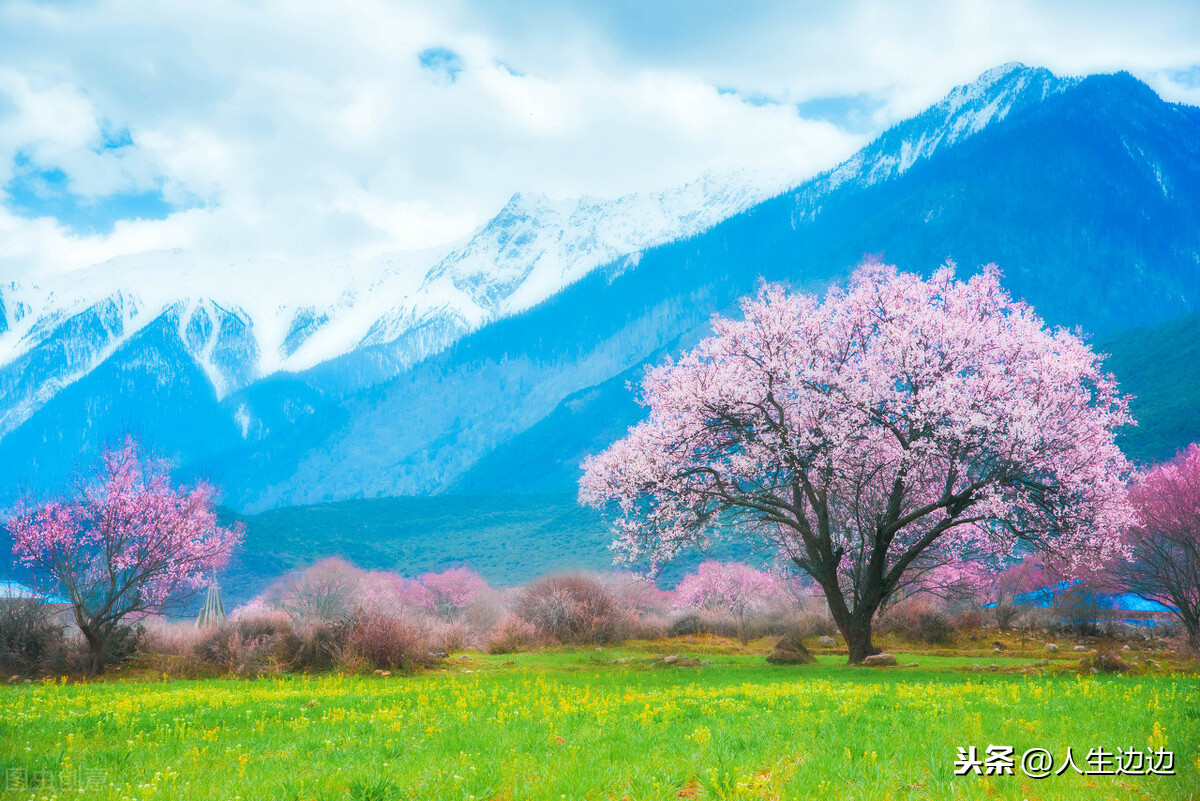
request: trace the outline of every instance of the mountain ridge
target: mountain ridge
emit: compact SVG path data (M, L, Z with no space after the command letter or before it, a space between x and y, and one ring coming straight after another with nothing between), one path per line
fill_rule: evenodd
M196 416L223 416L231 421L194 436L204 447L175 449L185 475L210 477L226 487L226 502L243 511L360 497L548 488L542 480L618 435L637 412L619 390L648 363L697 341L714 312L727 312L761 277L815 292L844 277L866 253L879 253L906 269L928 270L953 257L968 272L984 262L1000 261L1008 286L1056 324L1081 325L1099 335L1193 311L1200 293L1200 236L1186 222L1200 212L1200 110L1168 104L1127 74L1060 79L1043 70L1008 64L953 92L939 104L881 135L843 165L694 233L590 267L552 295L472 330L412 328L412 336L454 340L411 364L385 341L299 371L257 378L196 410ZM79 420L54 397L17 432L0 440L0 464L11 482L36 459L49 479L63 473L41 449L51 440L74 455L119 432L123 418L107 413L115 385L84 381L74 406L101 410L93 420ZM454 288L498 309L514 284L537 274L537 261L514 256L512 274ZM498 223L495 252L526 247L519 222L512 231ZM153 441L156 428L188 425L148 411L138 422ZM519 197L508 214L514 220L552 201ZM118 350L113 371L135 370L138 354ZM449 266L436 277L454 282ZM520 454L521 470L505 463Z

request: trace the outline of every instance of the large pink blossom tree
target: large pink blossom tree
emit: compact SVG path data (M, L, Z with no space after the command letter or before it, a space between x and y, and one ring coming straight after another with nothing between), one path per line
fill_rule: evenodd
M92 480L80 479L76 498L41 503L21 502L7 524L17 559L40 576L45 588L70 599L76 623L91 649L91 672L103 672L110 642L127 620L163 610L167 602L203 587L209 572L225 563L230 551L242 538L241 525L230 528L218 527L213 509L214 489L203 482L186 489L172 486L165 462L144 456L135 441L128 437L120 447L104 450L98 475Z
M782 590L774 576L745 564L736 562L724 563L714 560L707 560L699 565L696 572L685 576L676 587L676 600L683 605L725 611L731 614L736 622L739 640L745 645L748 641L745 623L747 615L765 610L773 599L778 598Z
M661 563L689 546L703 546L716 534L753 539L785 558L820 584L855 664L872 652L871 627L876 610L911 579L945 563L1005 558L1017 545L1065 553L1074 565L1109 558L1123 548L1117 533L1131 518L1123 486L1130 466L1113 441L1116 430L1131 421L1126 400L1079 334L1047 327L1029 306L1008 296L994 267L961 282L948 265L927 280L874 262L857 269L846 288L832 287L823 301L767 283L742 303L742 319L713 318L713 334L681 358L648 371L642 386L649 417L603 453L585 461L580 500L615 510L616 547L629 559Z
M1118 576L1127 589L1141 597L1171 606L1185 628L1191 647L1200 648L1200 444L1193 443L1172 460L1151 468L1131 486L1130 492L1139 520L1129 529L1128 536L1133 556L1132 562L1118 565Z

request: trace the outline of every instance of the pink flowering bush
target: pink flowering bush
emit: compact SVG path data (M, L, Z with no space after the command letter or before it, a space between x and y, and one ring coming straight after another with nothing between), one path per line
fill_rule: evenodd
M129 621L163 609L168 602L204 587L211 572L225 563L232 548L242 539L241 525L228 528L217 525L214 507L215 490L205 482L179 489L171 485L166 462L145 456L133 438L127 438L119 448L104 450L97 477L82 481L76 498L40 503L23 500L7 523L17 559L40 576L44 589L70 599L76 624L89 646L91 673L102 672L107 662L129 639Z

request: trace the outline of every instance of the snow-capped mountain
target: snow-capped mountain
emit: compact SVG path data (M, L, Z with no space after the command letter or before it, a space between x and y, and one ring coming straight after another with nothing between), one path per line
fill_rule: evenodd
M890 129L844 163L788 191L792 176L707 178L676 191L607 201L518 195L472 237L441 250L337 265L207 265L186 254L149 254L82 271L45 287L0 286L0 486L52 486L66 480L75 462L128 429L175 459L187 476L210 478L225 488L225 502L244 511L346 498L462 492L568 491L583 455L600 449L641 415L626 385L641 369L703 337L713 312L736 313L736 301L765 277L815 292L846 275L865 254L874 253L907 269L930 270L950 258L967 270L995 261L1012 293L1031 302L1048 321L1103 336L1135 325L1155 325L1200 307L1200 109L1167 103L1127 73L1063 79L1044 70L1005 65L956 90L921 114Z
M974 82L956 87L947 96L918 115L891 128L846 161L809 183L807 195L813 197L831 192L847 184L865 187L897 177L919 162L927 160L940 150L950 147L1006 118L1013 110L1042 102L1078 83L1079 78L1057 76L1044 68L1030 68L1018 62L1011 62L983 72Z
M739 173L711 176L667 192L633 194L612 200L590 198L556 201L541 195L516 194L500 213L463 242L429 250L340 263L294 263L263 259L248 263L225 263L184 251L150 252L120 258L35 284L10 283L0 289L0 437L14 429L63 388L89 374L139 332L156 321L168 321L212 385L218 401L260 379L282 372L298 373L363 348L395 345L386 372L371 374L378 381L417 362L490 321L531 307L605 263L675 239L692 236L790 186L778 177Z

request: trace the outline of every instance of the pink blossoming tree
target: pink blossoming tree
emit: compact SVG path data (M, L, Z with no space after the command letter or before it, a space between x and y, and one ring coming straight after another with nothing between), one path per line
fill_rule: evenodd
M456 567L437 573L426 573L420 579L423 595L424 605L427 610L447 620L454 620L460 618L467 607L482 597L488 589L486 581L475 572L465 567Z
M1123 549L1117 532L1132 519L1124 488L1129 466L1114 442L1115 431L1132 420L1112 376L1101 371L1100 359L1074 332L1047 329L1031 308L1006 294L993 267L963 282L946 266L927 279L870 262L856 271L847 288L832 287L823 301L767 284L742 303L742 319L713 318L713 334L681 358L648 371L642 386L649 417L603 453L585 461L580 500L616 511L616 547L629 559L661 563L689 546L703 546L717 533L757 540L819 583L855 664L873 652L872 621L878 608L911 579L941 564L1008 556L1018 544L1068 554L1074 564L1109 558Z
M987 600L994 603L993 612L999 629L1008 630L1021 614L1023 610L1017 603L1018 596L1034 592L1053 585L1062 580L1061 576L1051 570L1036 555L1008 566L1001 571L979 582L980 595Z
M108 644L126 620L162 610L168 601L204 586L208 573L226 562L229 552L242 538L240 525L231 529L218 526L213 509L214 489L203 482L189 488L173 488L164 462L144 457L136 443L128 437L119 448L105 450L96 480L81 480L76 499L36 504L22 501L8 523L16 558L40 575L47 589L67 597L72 603L75 620L90 648L92 673L103 672Z
M736 620L739 639L744 646L748 640L745 625L746 616L766 609L770 602L778 596L781 589L775 577L742 563L724 563L714 560L708 560L700 564L696 572L685 576L676 587L676 599L682 605L729 612Z
M1166 604L1174 608L1193 648L1200 648L1200 444L1193 443L1172 460L1152 468L1131 486L1130 492L1139 520L1129 529L1128 536L1134 560L1118 567L1118 575L1128 590L1144 598Z

